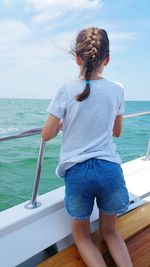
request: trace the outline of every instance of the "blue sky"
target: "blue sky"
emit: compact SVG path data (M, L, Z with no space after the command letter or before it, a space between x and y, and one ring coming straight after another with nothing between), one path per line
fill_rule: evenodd
M78 68L70 54L67 52L73 44L77 33L83 28L90 26L94 26L106 29L108 33L110 40L111 61L104 71L104 77L123 83L125 87L125 100L150 100L150 54L149 50L150 44L150 2L146 0L141 1L137 0L126 0L122 1L116 0L112 1L108 0L78 0L74 1L68 0L0 0L0 97L29 98L36 98L49 99L53 97L61 84L78 76Z

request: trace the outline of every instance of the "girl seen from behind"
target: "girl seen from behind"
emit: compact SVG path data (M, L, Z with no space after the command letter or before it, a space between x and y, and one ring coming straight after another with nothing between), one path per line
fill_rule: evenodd
M50 114L42 131L42 137L44 141L54 138L62 127L63 129L63 134L61 147L60 160L56 170L57 175L64 178L65 184L65 207L71 218L72 230L75 243L87 267L107 267L101 254L92 241L90 235L90 219L95 199L99 210L100 224L100 230L111 254L118 267L131 267L132 265L128 251L124 241L115 228L116 215L125 212L128 208L129 199L122 171L120 157L113 142L113 136L119 137L122 129L122 118L124 109L123 86L117 83L104 78L102 74L105 66L109 63L109 41L108 36L105 30L93 27L82 30L77 37L74 52L77 64L80 69L80 74L79 79L66 83L60 88L55 97L49 105L48 110Z

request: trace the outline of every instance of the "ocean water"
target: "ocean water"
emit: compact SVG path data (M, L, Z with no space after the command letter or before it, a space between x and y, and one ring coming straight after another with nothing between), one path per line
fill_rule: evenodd
M40 142L40 135L27 137L16 139L3 142L0 142L0 211L1 211L13 206L30 199L31 195L34 178L35 173ZM27 130L42 127L47 117L46 109L49 103L49 100L18 99L0 99L0 137L6 136ZM150 115L146 115L139 117L124 119L124 123L123 132L120 138L114 138L117 147L122 159L122 163L145 155L150 134ZM46 144L46 148L39 189L39 194L45 193L63 185L63 180L55 176L55 169L57 165L60 148L61 138L61 133L56 138L50 141ZM145 111L150 111L150 101L125 101L125 114L128 114Z

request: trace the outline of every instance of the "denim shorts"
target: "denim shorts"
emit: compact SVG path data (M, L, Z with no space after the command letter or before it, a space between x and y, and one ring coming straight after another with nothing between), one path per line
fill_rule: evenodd
M66 170L65 179L65 207L70 215L75 219L80 220L85 220L89 219L93 209L95 198L96 200L99 211L103 212L109 215L115 215L123 213L128 210L129 200L128 192L126 187L122 169L120 164L101 159L92 158L83 162L75 164L74 166Z

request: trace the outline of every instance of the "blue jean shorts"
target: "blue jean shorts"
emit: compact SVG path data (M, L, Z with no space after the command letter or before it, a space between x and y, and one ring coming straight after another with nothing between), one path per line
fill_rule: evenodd
M89 219L93 209L95 198L96 200L99 211L103 212L109 215L115 215L123 213L128 210L129 200L128 192L126 187L122 169L120 164L101 159L92 158L83 162L75 164L74 166L66 170L65 179L65 207L70 215L75 219L80 220L85 220Z

